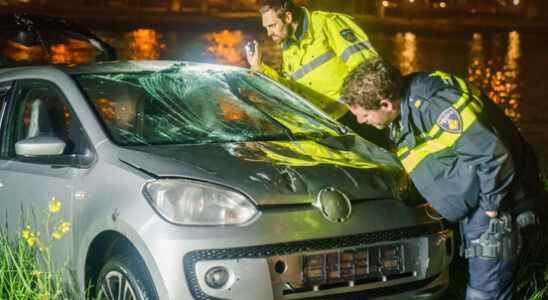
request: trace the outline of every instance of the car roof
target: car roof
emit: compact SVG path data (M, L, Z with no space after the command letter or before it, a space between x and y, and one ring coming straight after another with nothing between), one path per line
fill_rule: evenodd
M100 62L83 65L49 65L27 66L4 68L0 68L0 78L8 74L31 74L34 72L58 72L60 71L69 75L90 74L125 73L150 72L159 71L174 67L183 67L190 70L211 71L234 71L238 70L243 71L248 70L243 68L235 66L203 63L182 61L160 60L149 60L145 61L122 61Z
M135 61L129 60L125 61L101 62L84 65L58 65L56 67L69 74L74 75L78 74L101 73L121 73L134 72L155 71L159 71L174 67L184 67L188 69L199 70L220 70L244 70L243 68L235 66L184 61L160 60Z

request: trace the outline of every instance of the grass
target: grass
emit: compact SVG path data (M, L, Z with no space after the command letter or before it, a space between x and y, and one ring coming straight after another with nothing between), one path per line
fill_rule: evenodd
M21 300L72 299L61 282L67 268L55 269L52 262L51 250L54 243L62 238L70 229L70 224L58 217L61 207L61 202L53 198L49 204L49 211L45 213L45 226L40 226L35 229L27 222L22 222L22 229L14 238L10 239L5 228L0 231L0 299ZM26 217L25 220L31 220L31 217Z
M25 240L21 239L15 244L9 242L4 231L0 237L0 299L21 300L35 299L39 300L52 299L66 299L63 291L61 287L61 273L48 270L48 267L42 268L47 262L42 260L43 255L37 255L36 250L29 246Z

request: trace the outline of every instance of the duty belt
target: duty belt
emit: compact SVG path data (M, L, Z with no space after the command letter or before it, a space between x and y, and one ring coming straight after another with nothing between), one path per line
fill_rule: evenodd
M532 212L528 211L517 216L515 225L509 213L501 214L498 217L490 219L488 228L478 239L472 240L466 246L464 238L460 254L466 258L477 257L508 260L515 257L520 251L521 247L521 238L520 229L527 226L535 224L536 220Z

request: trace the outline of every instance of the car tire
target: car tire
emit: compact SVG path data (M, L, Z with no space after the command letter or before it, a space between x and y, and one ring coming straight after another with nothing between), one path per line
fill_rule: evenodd
M97 281L96 300L158 300L150 275L140 257L134 254L128 254L124 255L116 255L106 261L100 272Z

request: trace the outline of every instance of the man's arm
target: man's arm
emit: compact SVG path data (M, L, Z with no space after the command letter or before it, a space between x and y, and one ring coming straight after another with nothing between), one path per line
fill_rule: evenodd
M251 70L261 73L273 80L283 85L291 90L296 93L304 97L310 94L311 92L298 83L288 78L283 77L279 72L272 68L262 61L262 52L259 43L256 41L254 41L254 51L252 52L246 50L246 55L248 62L250 65Z
M340 14L333 14L328 16L324 27L324 31L331 47L342 60L346 63L350 70L351 70L365 61L376 58L379 56L375 49L373 47L368 37L362 29L348 16Z

